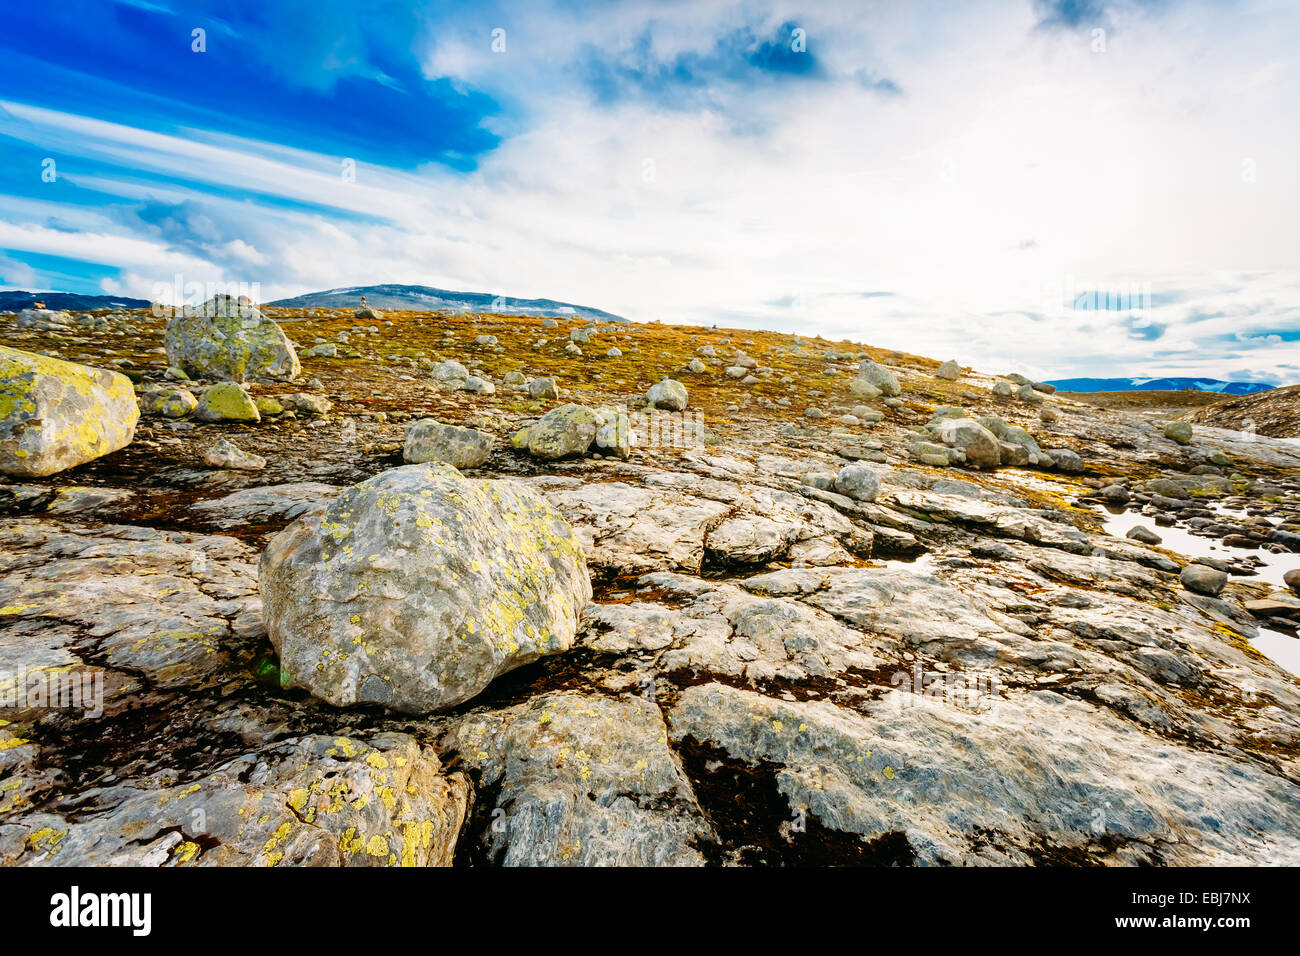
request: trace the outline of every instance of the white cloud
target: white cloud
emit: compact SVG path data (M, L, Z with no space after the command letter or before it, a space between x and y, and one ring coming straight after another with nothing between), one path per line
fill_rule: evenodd
M432 165L409 171L360 164L354 184L340 178L340 158L203 130L163 134L16 103L1 103L17 121L15 135L117 168L84 173L65 161L60 173L78 186L138 202L198 203L220 235L184 248L137 223L23 200L1 214L0 247L117 264L128 292L182 269L199 279L236 269L261 282L267 298L347 284L408 282L574 301L639 318L820 332L1042 377L1076 374L1223 374L1230 368L1279 369L1300 364L1300 351L1276 333L1300 327L1296 250L1300 248L1300 149L1287 118L1300 113L1300 66L1278 19L1296 16L1261 3L1225 15L1211 5L1171 4L1154 14L1117 17L1104 54L1090 52L1088 35L1035 31L1030 4L909 4L864 11L858 3L817 4L805 19L776 8L763 12L761 30L792 20L803 26L826 77L745 84L714 76L683 91L598 104L583 80L583 57L600 56L622 66L645 62L638 38L648 35L652 61L712 51L718 36L742 26L741 7L685 4L585 8L579 16L544 6L466 15L414 39L428 74L487 90L511 108L495 125L510 133L471 175ZM1160 303L1136 328L1130 315L1065 310L1066 289L1118 288L1148 287ZM902 96L882 96L852 79L859 71L898 82ZM507 53L491 53L491 29L507 29Z

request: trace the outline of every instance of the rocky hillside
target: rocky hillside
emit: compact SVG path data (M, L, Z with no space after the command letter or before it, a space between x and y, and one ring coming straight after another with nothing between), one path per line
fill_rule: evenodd
M1277 438L1300 438L1300 386L1290 386L1261 393L1223 401L1189 415L1189 420L1220 428L1249 431L1253 429L1257 434Z
M1043 384L853 343L758 332L501 315L237 307L228 313L159 319L145 313L0 316L0 624L0 863L226 865L1294 864L1300 861L1300 684L1256 643L1291 639L1300 604L1269 577L1300 550L1300 452L1287 443L1081 405ZM1195 563L1161 541L1190 533L1221 549ZM1117 511L1140 519L1142 533L1112 537L1103 524ZM121 401L121 382L133 381L141 418Z

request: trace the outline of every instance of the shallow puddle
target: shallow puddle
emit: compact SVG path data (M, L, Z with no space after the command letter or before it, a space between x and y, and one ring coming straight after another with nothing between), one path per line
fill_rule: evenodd
M1288 571L1300 568L1300 553L1272 553L1261 548L1255 549L1226 546L1218 539L1193 535L1183 528L1157 526L1152 518L1130 510L1113 511L1104 507L1100 511L1106 533L1123 538L1133 527L1144 526L1161 537L1161 547L1191 559L1210 557L1227 560L1254 557L1259 563L1253 576L1233 576L1235 580L1269 585L1277 590L1289 592L1282 576ZM1292 674L1300 676L1300 639L1261 623L1258 637L1251 641L1252 645ZM1214 509L1227 516L1241 517L1242 513L1219 507Z

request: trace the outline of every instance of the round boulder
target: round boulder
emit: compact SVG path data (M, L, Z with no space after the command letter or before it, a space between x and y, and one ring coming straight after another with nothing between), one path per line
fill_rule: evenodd
M259 580L268 634L280 657L280 683L286 687L301 687L334 705L381 705L407 714L425 713L457 705L479 694L497 675L571 647L580 613L592 595L584 554L572 527L548 502L517 481L469 480L446 464L415 464L393 469L343 491L334 502L297 521L271 539L260 563Z
M1190 564L1180 572L1180 581L1187 590L1200 594L1210 596L1217 596L1226 586L1228 576L1225 572L1202 564Z
M442 462L458 469L477 467L487 460L490 455L494 441L492 435L470 428L445 424L432 419L421 419L408 426L403 455L405 462L412 463Z
M216 296L196 309L184 307L169 319L164 334L164 344L169 364L182 370L192 377L224 379L241 382L251 379L291 380L300 374L301 366L293 345L281 328L245 300L226 296Z
M646 398L650 405L657 408L679 411L684 410L688 403L688 394L685 385L677 380L666 378L652 386L646 393Z

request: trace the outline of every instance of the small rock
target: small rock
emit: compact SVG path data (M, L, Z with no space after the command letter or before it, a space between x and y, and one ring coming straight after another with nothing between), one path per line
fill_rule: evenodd
M253 471L263 470L266 465L266 460L260 456L243 451L226 439L220 439L206 451L204 460L206 465L213 468Z
M688 404L688 395L686 387L679 381L669 378L665 378L651 387L646 394L646 400L653 407L677 411L684 410Z
M1191 564L1184 568L1180 574L1180 581L1187 590L1200 594L1210 596L1217 596L1225 588L1228 578L1226 572L1201 564Z
M1154 545L1158 545L1162 542L1162 538L1158 534L1143 526L1137 526L1129 530L1126 536L1128 538L1145 544Z
M261 420L260 413L252 399L242 386L234 382L224 382L210 386L202 394L193 416L203 421L214 422L257 422Z

